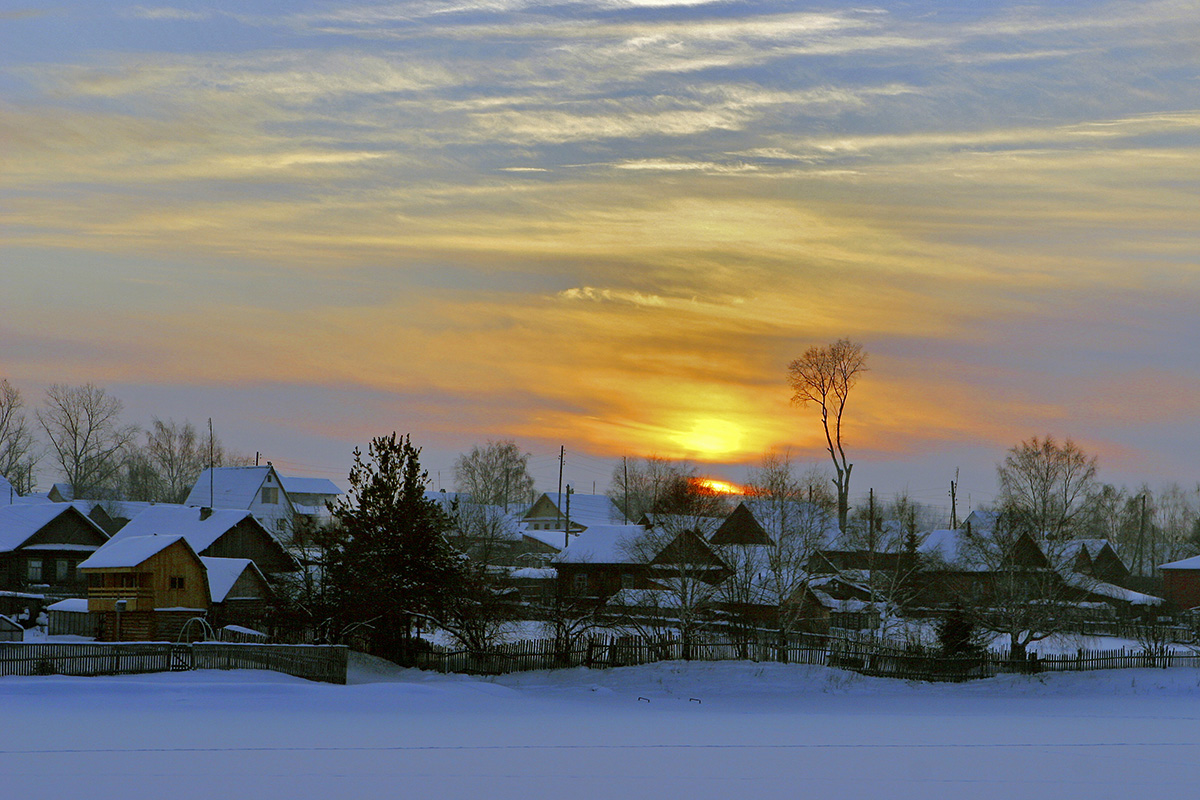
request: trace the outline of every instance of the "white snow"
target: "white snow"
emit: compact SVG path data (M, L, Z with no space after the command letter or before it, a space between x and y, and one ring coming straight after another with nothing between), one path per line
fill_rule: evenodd
M197 672L102 678L0 678L0 768L5 798L166 796L182 799L233 796L272 798L378 797L503 798L840 798L1110 798L1187 796L1200 779L1200 738L1196 724L1200 671L1186 669L1117 671L1000 678L960 685L931 685L872 679L821 667L742 663L669 663L604 671L579 669L482 679L400 670L377 660L355 656L349 687L318 684L267 672Z

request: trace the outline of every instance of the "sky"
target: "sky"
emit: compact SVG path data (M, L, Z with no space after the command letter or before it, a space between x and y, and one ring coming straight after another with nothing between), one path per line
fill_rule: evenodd
M390 430L410 433L445 489L455 454L483 440L512 438L531 453L541 489L555 488L559 445L567 448L566 480L601 492L621 455L686 458L735 481L769 449L787 449L802 464L827 459L816 412L791 404L786 365L807 348L848 336L869 351L869 368L850 397L845 433L857 493L871 487L941 504L958 467L960 496L987 503L1004 450L1033 435L1069 437L1099 458L1101 478L1120 483L1198 482L1200 388L1200 17L1193 2L905 2L857 5L687 0L123 3L14 1L0 8L0 368L35 408L47 384L95 382L123 399L129 420L212 418L219 436L236 451L261 453L292 473L345 478L352 448Z

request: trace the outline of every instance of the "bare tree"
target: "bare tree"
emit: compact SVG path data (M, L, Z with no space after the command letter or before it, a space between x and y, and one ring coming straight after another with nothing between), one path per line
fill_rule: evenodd
M1031 533L1044 539L1070 539L1078 535L1098 492L1096 478L1096 458L1088 456L1069 439L1060 446L1051 435L1040 439L1034 437L1010 449L1003 463L997 467L1000 486L999 505L1014 526L1022 526Z
M125 452L137 435L137 427L123 425L120 418L123 405L119 399L107 393L104 389L89 383L81 386L53 385L47 389L43 407L37 411L37 418L47 436L53 456L63 476L72 486L76 497L97 497L102 493L111 491L121 469Z
M850 479L853 465L847 460L842 441L842 425L844 412L849 393L857 381L859 373L865 371L867 355L861 344L844 338L824 347L814 346L789 364L789 382L793 392L793 401L804 407L813 402L819 406L828 450L836 475L834 482L837 489L839 529L845 531L847 522Z
M457 491L469 495L471 501L478 504L508 507L510 503L520 504L529 502L534 492L534 481L528 471L529 453L522 453L513 440L489 441L483 446L474 446L469 453L461 454L454 464L455 487Z
M693 479L681 475L667 487L654 512L655 525L627 543L626 550L632 561L646 566L654 589L638 591L641 607L649 608L661 618L671 617L679 632L684 658L689 658L697 635L709 620L717 594L717 585L729 575L729 568L707 541L728 511L726 499Z
M155 416L146 435L142 451L157 477L159 484L157 496L151 499L166 502L183 503L199 475L211 463L218 466L226 465L226 455L222 444L214 436L211 440L208 431L200 433L190 421L176 423L172 418L164 421Z
M1053 539L1038 541L1029 533L1023 520L1001 512L991 530L961 532L958 567L966 569L957 576L958 600L972 621L979 629L1007 636L1012 658L1022 661L1030 644L1073 628L1080 611L1079 602L1087 598L1097 582L1094 578L1069 571L1066 541Z
M18 493L27 494L34 489L34 472L39 458L30 424L23 411L24 403L20 391L5 379L0 379L0 475L6 478Z
M656 510L667 496L669 489L681 479L696 478L696 468L688 462L672 461L656 456L643 458L626 458L613 469L608 496L621 511L628 522L637 523L647 514Z

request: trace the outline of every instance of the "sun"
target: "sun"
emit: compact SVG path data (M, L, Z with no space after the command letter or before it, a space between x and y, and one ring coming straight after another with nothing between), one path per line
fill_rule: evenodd
M734 495L741 495L746 493L745 488L731 482L719 479L706 477L701 477L694 480L695 485L713 492L717 494Z
M714 459L738 453L742 445L743 435L740 428L727 421L711 418L698 419L688 430L675 434L672 438L675 443L687 451L701 458Z

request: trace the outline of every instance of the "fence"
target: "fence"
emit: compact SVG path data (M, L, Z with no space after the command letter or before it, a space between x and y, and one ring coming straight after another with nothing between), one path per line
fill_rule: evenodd
M199 669L265 669L316 681L346 684L347 648L342 646L271 645L197 642L192 644L148 643L18 643L0 643L0 676L23 675L55 675L88 676L134 674Z
M436 647L414 653L407 665L447 672L474 674L494 674L581 666L604 668L639 665L669 660L721 661L726 660L770 661L835 667L873 676L929 681L963 681L1000 675L1130 668L1200 667L1200 653L1190 651L1146 650L1078 651L1074 653L1013 659L1006 651L949 657L930 649L884 642L868 637L848 635L832 636L793 633L785 637L757 636L738 641L703 639L686 641L674 636L611 636L561 643L550 640L528 640L495 646L485 651L459 650Z

